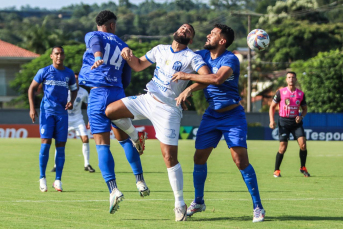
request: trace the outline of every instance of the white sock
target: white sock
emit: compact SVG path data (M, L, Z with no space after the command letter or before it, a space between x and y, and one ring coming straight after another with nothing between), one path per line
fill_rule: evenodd
M178 164L170 168L167 168L169 180L175 197L175 207L181 207L185 205L184 199L183 196L183 174L182 169L180 163L178 163Z
M85 167L89 165L89 156L90 154L89 150L90 152L89 147L89 143L83 143L82 150L84 158L84 163Z
M112 121L116 126L122 130L131 137L132 140L136 142L138 139L138 132L134 126L132 124L131 119L127 118L122 118L124 119L112 120Z

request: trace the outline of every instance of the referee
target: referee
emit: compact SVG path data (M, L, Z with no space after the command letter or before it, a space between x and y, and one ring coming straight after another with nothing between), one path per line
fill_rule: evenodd
M270 123L269 125L271 129L275 128L274 114L277 106L279 103L279 115L280 117L278 121L279 137L280 142L279 151L277 152L275 166L274 177L281 177L280 170L280 166L287 148L290 132L294 137L295 140L296 138L300 147L300 151L299 155L301 164L300 171L306 177L310 176L305 166L307 157L306 140L302 121L307 113L307 107L304 92L296 88L295 85L297 80L295 72L287 72L286 81L288 86L277 91L275 95L269 110ZM300 114L299 110L300 106L302 109L302 113Z

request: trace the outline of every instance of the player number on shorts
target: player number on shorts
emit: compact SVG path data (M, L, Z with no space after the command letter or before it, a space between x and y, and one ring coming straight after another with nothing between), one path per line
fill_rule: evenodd
M120 50L117 45L116 48L110 60L110 63L108 64L115 66L116 69L118 70L120 67L122 63L121 51ZM105 47L105 51L103 59L105 64L109 63L108 62L110 52L110 48L111 48L109 43L107 43Z

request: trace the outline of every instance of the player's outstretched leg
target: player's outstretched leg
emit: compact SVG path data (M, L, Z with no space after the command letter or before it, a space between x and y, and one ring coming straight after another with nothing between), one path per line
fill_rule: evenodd
M195 198L190 205L187 210L187 216L191 216L196 213L199 212L205 211L206 207L205 203L204 202L204 188L207 175L207 163L206 163L202 165L196 164L194 164L193 177L193 182L195 190Z
M51 145L42 143L41 145L39 157L40 173L40 191L45 192L47 191L46 178L46 169L49 157L49 150Z
M150 195L150 191L146 184L144 180L142 167L140 158L139 154L136 149L132 144L130 138L127 139L119 142L123 148L127 159L136 178L136 185L139 193L141 197L148 196Z

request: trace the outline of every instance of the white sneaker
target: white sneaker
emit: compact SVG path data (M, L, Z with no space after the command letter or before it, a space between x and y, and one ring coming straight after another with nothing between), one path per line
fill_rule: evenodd
M43 192L47 192L47 185L46 178L44 177L40 179L40 191Z
M192 202L190 206L189 208L188 206L187 212L187 216L189 216L189 217L198 212L201 212L206 210L206 205L204 204L198 204L193 201Z
M53 184L53 189L54 187L56 191L61 192L63 191L62 187L62 183L61 180L55 180L55 182Z
M150 191L145 182L146 181L138 181L136 184L136 185L141 197L148 196L150 195Z
M253 222L260 222L264 221L265 214L265 210L263 209L258 208L260 207L256 207L253 212Z
M110 195L110 208L109 210L110 214L114 214L119 208L119 202L123 201L124 197L124 195L116 188L114 189L113 189Z
M187 219L187 205L185 205L181 207L174 208L175 216L175 221L186 221Z
M142 155L144 151L145 147L145 141L147 138L147 133L143 131L139 131L141 132L138 132L138 140L136 142L131 139L132 142L134 146L137 150L140 156L141 155Z

